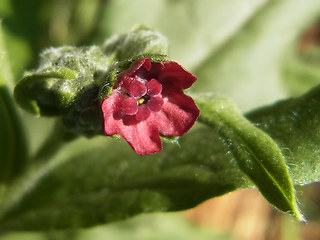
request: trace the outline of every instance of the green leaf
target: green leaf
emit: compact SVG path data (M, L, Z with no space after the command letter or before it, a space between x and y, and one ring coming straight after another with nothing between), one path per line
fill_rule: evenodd
M292 52L296 51L296 44L302 32L311 22L316 20L319 15L320 5L320 1L316 0L297 0L293 1L287 0L282 0L278 1L269 1L265 6L255 13L252 17L231 39L205 59L193 70L195 74L202 83L198 84L194 88L197 92L210 91L225 95L234 100L242 111L247 111L257 107L271 103L279 99L290 96L283 75L283 69L288 52Z
M3 39L2 30L0 26L0 66L1 64L0 73L0 167L0 182L7 182L12 180L16 176L21 173L24 166L27 155L27 150L26 141L23 129L21 125L20 120L11 95L9 91L10 87L7 87L12 85L12 78ZM0 204L1 202L1 195L0 197Z
M248 19L267 2L272 2L269 0L242 0L244 1L231 0L223 2L216 0L195 0L173 1L159 1L139 0L132 1L122 0L111 0L105 9L104 16L101 22L100 29L100 35L105 37L106 35L124 33L136 25L144 25L157 30L168 37L170 45L170 56L188 69L196 66L207 58L208 54L218 49L223 44L245 24Z
M234 156L241 170L253 181L260 191L269 202L281 210L295 215L300 220L304 219L297 206L293 184L284 158L277 144L265 133L246 120L231 101L222 97L208 97L206 98L196 98L201 114L199 120L216 129L223 138Z
M137 156L125 142L102 137L88 140L78 140L66 147L53 159L32 168L23 178L11 185L3 203L1 226L5 229L40 230L55 228L59 229L89 226L123 219L143 212L166 211L174 211L189 208L211 197L216 196L241 188L251 187L255 184L268 200L283 211L289 211L301 218L296 205L292 184L287 169L288 165L295 184L304 184L320 180L319 137L318 125L319 113L320 89L318 88L303 96L295 99L287 100L265 108L256 110L246 116L273 137L271 138L244 119L229 101L222 98L217 98L198 105L202 108L202 120L216 128L214 129L198 124L187 134L180 139L178 144L165 144L163 152L150 156ZM282 155L283 153L287 162L287 167ZM282 153L272 139L279 145Z
M179 144L165 144L163 152L149 156L140 156L134 153L126 142L104 137L98 137L90 140L80 139L66 146L52 159L34 167L20 179L10 186L0 210L1 217L0 229L33 230L58 229L84 227L119 220L142 213L160 211L175 211L190 208L205 200L240 188L254 186L251 182L239 168L231 154L226 154L228 150L214 130L203 125L198 125L189 133L180 139Z
M286 159L295 184L302 185L318 181L320 181L320 148L319 144L320 140L319 122L320 116L320 87L318 86L306 94L300 97L290 99L281 101L273 105L253 111L246 116L251 120L256 123L257 127L268 133L274 141L276 141L283 153Z
M167 214L156 214L142 215L129 220L124 221L111 224L106 226L104 225L89 229L59 231L45 233L27 232L16 232L7 234L0 236L0 240L39 240L56 239L79 240L85 240L89 239L100 240L110 239L121 240L163 240L170 239L181 240L190 239L213 240L211 239L220 240L228 240L232 238L216 230L210 229L200 228L184 219L180 216L176 214Z
M287 166L295 184L304 184L320 180L319 137L319 87L302 97L284 101L248 114L247 117L267 133L262 132L245 120L228 100L221 98L198 103L202 111L202 120L214 128L199 123L187 134L179 139L178 144L165 144L163 152L149 156L137 156L125 142L103 137L88 140L80 139L64 147L54 158L33 167L20 179L11 185L4 199L0 213L2 217L0 225L2 229L39 230L84 227L123 219L141 213L159 211L176 211L192 207L205 200L237 189L257 186L264 196L273 204L282 210L290 212L301 219L295 200L294 193ZM268 137L266 133L270 134L272 138Z

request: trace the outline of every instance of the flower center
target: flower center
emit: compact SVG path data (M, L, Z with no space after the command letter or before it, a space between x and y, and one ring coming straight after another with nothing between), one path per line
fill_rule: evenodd
M147 103L150 99L150 96L149 95L145 95L141 97L142 98L137 99L137 104L139 105Z

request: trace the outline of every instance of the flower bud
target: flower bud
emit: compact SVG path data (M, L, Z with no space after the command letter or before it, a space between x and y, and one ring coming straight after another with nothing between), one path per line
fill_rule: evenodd
M141 27L129 33L115 36L105 41L102 46L49 48L42 53L39 68L26 74L15 88L15 98L22 108L34 114L45 116L61 116L63 121L67 128L79 134L90 136L103 133L108 136L119 135L123 137L138 154L150 154L162 150L160 136L165 136L168 140L174 136L180 136L190 129L199 115L199 111L192 99L183 93L183 89L187 89L196 81L196 77L181 67L178 63L170 61L167 56L168 50L167 39L159 33L145 28Z
M97 98L93 95L99 91L95 80L103 75L102 73L106 72L108 67L108 58L97 46L79 48L72 47L50 48L44 51L41 55L41 60L39 68L31 72L26 73L21 81L15 86L15 98L20 106L31 113L44 116L63 115L80 103L86 105L88 101Z
M102 46L102 48L106 55L111 56L117 61L135 60L139 58L148 57L155 61L160 61L167 60L168 50L168 43L167 38L158 32L154 31L142 26L129 33L128 34L116 35L106 40Z

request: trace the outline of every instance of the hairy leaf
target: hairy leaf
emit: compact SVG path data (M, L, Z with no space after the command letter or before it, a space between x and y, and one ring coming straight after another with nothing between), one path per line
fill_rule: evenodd
M234 156L240 168L255 184L268 201L281 210L295 215L299 220L303 220L303 217L299 211L296 204L294 189L285 160L277 144L265 133L254 126L247 120L242 115L230 100L221 97L197 98L198 105L202 113L199 120L218 130Z
M79 140L69 145L52 160L34 168L19 181L10 187L12 191L7 193L6 200L2 206L2 228L36 230L54 228L64 228L90 226L122 219L144 212L165 211L174 211L189 208L211 197L220 195L238 188L252 186L252 182L241 172L231 154L227 154L228 150L213 130L203 125L199 125L186 136L181 138L178 144L166 144L163 152L149 156L138 156L122 141L117 142L113 139L98 138L87 140Z
M122 141L117 142L113 139L98 138L87 140L79 140L65 147L55 158L32 169L24 177L11 186L3 204L1 225L3 229L20 229L37 230L53 228L59 229L89 226L122 219L144 212L165 211L174 211L189 208L209 198L240 188L253 187L255 183L262 193L270 202L284 211L291 211L300 218L295 202L293 190L284 160L277 146L267 135L250 124L234 111L230 102L217 98L212 100L207 99L207 113L202 116L212 126L210 118L217 118L214 128L199 124L189 133L182 137L177 144L165 144L163 152L150 156L138 156ZM319 171L320 161L318 156L320 150L316 140L318 136L317 126L319 99L319 87L304 96L294 99L284 101L271 106L251 112L247 117L272 136L285 156L290 172L295 184L304 184L320 180Z
M320 5L320 1L316 0L297 0L293 1L287 0L281 0L279 1L270 1L247 22L239 32L235 35L220 48L198 65L194 72L202 82L194 87L197 92L210 91L225 95L234 100L242 111L247 111L257 107L271 103L279 99L290 96L288 93L286 82L283 78L283 66L288 59L284 58L290 52L296 51L297 46L295 45L301 34L307 26L319 16Z
M288 166L293 177L295 184L303 185L308 183L315 182L320 180L320 126L319 122L320 116L320 85L310 91L306 94L300 97L281 101L273 105L259 109L248 114L247 117L254 122L255 122L257 126L266 132L277 142L285 157L288 163Z

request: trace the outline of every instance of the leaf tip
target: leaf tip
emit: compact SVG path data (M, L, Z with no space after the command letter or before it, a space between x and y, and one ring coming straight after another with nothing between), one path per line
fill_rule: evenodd
M304 215L302 213L297 205L295 205L292 211L287 211L287 213L295 217L299 222L304 223L308 222L308 221Z

